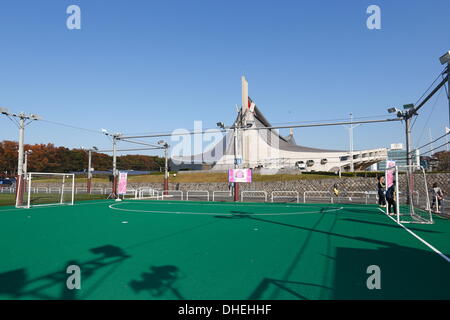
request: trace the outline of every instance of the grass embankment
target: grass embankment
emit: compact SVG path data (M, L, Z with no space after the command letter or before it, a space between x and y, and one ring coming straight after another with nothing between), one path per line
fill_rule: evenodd
M91 195L85 194L76 194L74 198L74 201L95 200L102 199L106 199L108 195L104 195L92 194ZM0 206L14 206L15 204L15 194L0 194ZM40 195L33 195L33 201L38 204L40 203L38 197L39 199ZM55 199L53 202L58 202L57 198L56 197L59 197L59 195L55 194ZM42 197L49 196L46 194L41 194ZM45 201L41 203L47 203Z

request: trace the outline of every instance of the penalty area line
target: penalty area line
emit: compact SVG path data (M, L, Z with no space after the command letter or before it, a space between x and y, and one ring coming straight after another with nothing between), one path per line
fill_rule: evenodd
M387 215L385 211L379 208L378 208L381 212L385 214L392 220L397 224L424 244L446 261L449 263L450 263L450 258L445 255L433 246L406 227L402 224L397 221L393 218L391 216Z

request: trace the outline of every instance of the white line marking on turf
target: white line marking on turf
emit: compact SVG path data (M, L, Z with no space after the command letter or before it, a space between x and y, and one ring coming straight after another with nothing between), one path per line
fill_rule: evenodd
M381 212L385 214L392 220L408 232L420 241L427 246L436 253L440 256L445 260L450 263L450 258L445 255L437 249L420 237L412 231L406 227L402 224L398 222L393 218L391 216L387 215L385 211L380 208L378 208Z
M284 205L281 203L274 203L270 202L261 204L247 204L242 202L238 205L231 202L211 203L203 202L201 205L203 206L207 205L212 206L216 206L227 205L231 207L245 207L266 207L271 206L279 208L282 207L300 207L304 208L305 207L316 208L319 206L307 205L300 203L295 203L288 205ZM137 199L143 202L132 202L135 203L149 203L161 205L179 205L181 204L187 206L198 206L198 203L190 203L185 201L171 202L162 202L161 200L157 201L151 200L146 202L146 200Z
M277 213L252 213L248 214L242 213L236 212L238 213L212 213L204 212L206 213L195 212L173 211L163 211L149 210L127 209L120 208L114 207L120 204L112 204L108 206L110 209L128 212L132 212L155 213L175 214L198 215L217 215L230 216L237 215L235 216L242 215L256 216L287 215L298 215L314 213L326 213L331 212L338 211L343 209L343 207L336 208L324 211L297 212Z

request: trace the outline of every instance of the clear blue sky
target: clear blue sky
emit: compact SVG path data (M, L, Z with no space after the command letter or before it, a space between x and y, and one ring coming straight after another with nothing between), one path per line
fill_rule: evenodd
M194 120L203 120L205 128L212 128L220 120L230 125L235 116L235 105L241 102L240 76L245 75L249 82L250 95L272 123L347 118L350 112L359 117L385 114L387 107L415 102L443 68L438 61L439 56L450 49L449 25L450 0L420 1L289 1L185 0L181 1L121 0L54 0L38 1L8 0L0 3L0 105L15 111L37 113L45 119L97 130L101 128L124 133L171 131L177 128L192 129ZM110 147L110 143L103 135L38 121L27 128L26 143L53 143L70 147L86 146ZM433 137L443 134L448 121L448 103L443 91L437 101L435 97L423 110L413 129L414 145L428 143L430 127ZM404 142L403 126L398 123L360 126L355 130L355 149L388 147L390 143ZM348 149L348 133L344 127L296 129L296 142L307 146L342 149ZM74 3L81 7L82 30L66 29L66 7ZM367 7L372 4L381 6L382 30L367 30ZM3 116L0 120L0 139L17 140L17 129Z

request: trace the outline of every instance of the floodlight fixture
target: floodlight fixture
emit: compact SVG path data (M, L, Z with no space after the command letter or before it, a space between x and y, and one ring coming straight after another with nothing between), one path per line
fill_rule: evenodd
M5 114L5 115L9 114L9 110L7 108L1 107L0 108L0 112L1 114Z
M165 148L168 148L168 146L167 142L163 141L165 140L161 140L157 142L159 143L158 144Z
M400 112L400 110L394 107L393 107L386 110L390 113L396 113Z
M449 63L450 63L450 51L447 52L443 55L440 57L440 63L443 65Z
M30 119L35 120L41 120L42 119L41 116L35 114L31 114L30 117Z
M223 122L217 122L216 124L219 128L224 129L225 129L225 126Z

